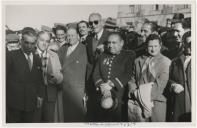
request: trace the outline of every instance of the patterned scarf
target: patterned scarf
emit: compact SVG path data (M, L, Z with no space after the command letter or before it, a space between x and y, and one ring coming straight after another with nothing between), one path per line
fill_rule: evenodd
M47 51L46 51L42 53L41 56L42 64L43 76L45 85L47 85L48 84L47 79L47 66L49 58L49 53L48 55Z

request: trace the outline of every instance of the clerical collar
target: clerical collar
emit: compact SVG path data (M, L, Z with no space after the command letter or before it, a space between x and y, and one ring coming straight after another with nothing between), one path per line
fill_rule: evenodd
M121 49L121 51L117 53L113 53L109 52L109 54L113 55L111 56L116 56L120 54L122 51Z

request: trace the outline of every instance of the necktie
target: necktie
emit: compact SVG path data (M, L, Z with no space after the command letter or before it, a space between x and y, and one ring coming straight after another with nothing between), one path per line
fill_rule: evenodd
M83 37L81 37L81 42L84 42L85 40L85 38Z
M30 71L31 71L32 67L32 62L29 54L28 56L27 54L28 58L28 63Z
M42 62L43 76L45 85L47 85L47 54L48 53L44 52L42 54Z
M98 41L98 35L96 33L95 36L96 41Z
M67 55L67 57L70 56L71 52L72 54L72 45L69 45L67 51L66 57Z

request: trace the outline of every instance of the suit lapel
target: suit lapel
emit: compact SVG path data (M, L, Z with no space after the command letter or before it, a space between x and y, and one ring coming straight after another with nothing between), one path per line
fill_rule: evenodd
M36 54L33 54L33 65L31 70L32 73L37 68L38 68L37 66L39 66L38 64L38 62L40 63L40 66L41 66L41 59L40 56ZM40 61L40 62L39 61ZM41 68L41 67L40 68Z
M94 37L92 40L92 41L91 45L92 49L91 48L93 56L95 55L96 47L97 47L99 42L96 41Z
M80 56L80 52L81 50L80 49L81 49L81 46L82 44L80 42L76 48L75 49L70 55L69 57L66 57L67 50L66 50L66 52L65 52L65 60L64 60L64 64L63 67L67 66L69 64L72 62L77 59L76 58ZM68 48L67 49L68 49Z
M20 52L21 56L20 54L21 59L18 60L22 60L23 63L24 61L24 66L26 66L22 68L28 69L26 70L29 72L30 72L29 65L27 60L22 50ZM32 65L32 67L33 67L33 66Z
M100 39L99 40L98 45L103 44L107 39L107 33L105 29L104 30L102 34Z

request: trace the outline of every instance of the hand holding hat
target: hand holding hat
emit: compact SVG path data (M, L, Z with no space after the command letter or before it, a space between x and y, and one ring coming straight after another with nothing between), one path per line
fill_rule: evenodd
M101 92L103 95L106 91L110 91L114 85L112 81L110 80L109 79L106 83L102 83L100 87Z

